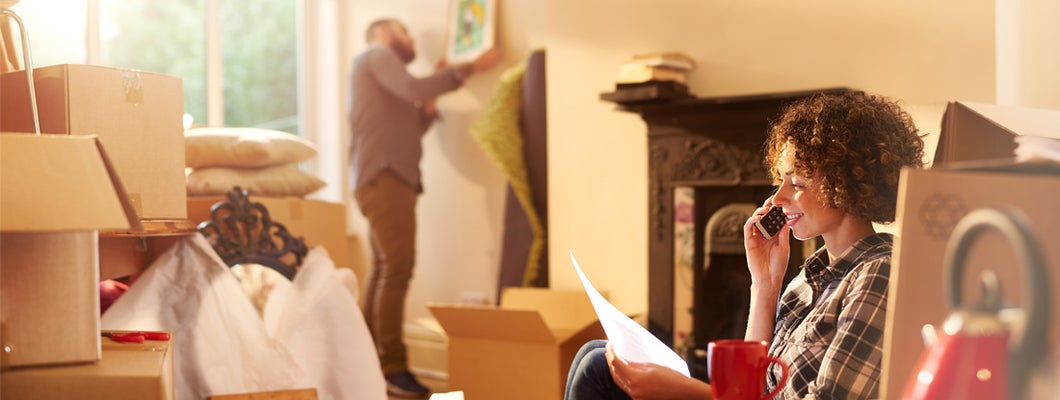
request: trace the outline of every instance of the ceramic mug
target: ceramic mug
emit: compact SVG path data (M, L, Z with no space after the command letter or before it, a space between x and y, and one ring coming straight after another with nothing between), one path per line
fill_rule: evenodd
M769 342L761 341L750 341L734 339L711 341L708 345L708 371L714 396L717 400L747 400L770 399L780 391L786 382L789 376L788 366L778 359L768 355ZM781 381L773 391L763 396L765 388L765 379L769 366L774 363L778 364L783 370Z

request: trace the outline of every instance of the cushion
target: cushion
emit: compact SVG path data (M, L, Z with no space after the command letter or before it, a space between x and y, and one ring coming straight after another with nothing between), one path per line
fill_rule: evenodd
M275 197L293 196L301 197L313 192L325 186L325 182L314 176L290 166L276 166L257 169L249 169L218 167L205 168L191 170L187 177L187 194L191 196L222 195L236 185L248 191L251 195Z
M300 137L286 132L256 128L207 128L189 129L185 133L186 166L192 168L215 167L241 167L245 168L275 166L296 163L311 158L317 154L315 146L310 142Z

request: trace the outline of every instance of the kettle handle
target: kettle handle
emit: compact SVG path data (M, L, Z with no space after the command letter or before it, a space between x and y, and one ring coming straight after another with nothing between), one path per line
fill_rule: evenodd
M1045 351L1050 306L1048 280L1040 248L1026 218L1014 208L986 208L973 211L961 219L956 226L947 244L944 265L945 276L949 278L946 283L951 310L960 307L962 294L960 288L970 247L977 236L989 228L1001 233L1015 251L1023 268L1024 286L1028 290L1026 321L1023 333L1008 356L1009 383L1008 391L1012 399L1022 399L1030 372Z

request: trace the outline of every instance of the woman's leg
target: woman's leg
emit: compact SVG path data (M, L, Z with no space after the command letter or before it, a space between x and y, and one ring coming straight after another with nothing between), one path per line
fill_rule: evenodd
M600 340L594 340L584 344L575 357L571 366L566 384L564 399L570 400L631 399L613 381L606 359L605 352L606 341Z

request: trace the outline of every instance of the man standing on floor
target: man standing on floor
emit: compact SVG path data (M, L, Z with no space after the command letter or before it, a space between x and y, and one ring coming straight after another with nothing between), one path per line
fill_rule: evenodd
M377 349L390 396L422 399L430 392L409 372L406 347L402 340L405 300L415 261L415 206L422 189L419 167L422 151L421 138L437 117L434 102L436 97L459 88L470 75L491 67L501 58L496 50L488 51L471 63L447 66L443 62L433 75L420 78L412 76L405 67L416 57L413 40L404 24L396 19L381 19L370 24L367 33L368 49L357 56L352 62L349 118L352 132L351 161L356 179L354 195L370 226L370 240L373 251L373 265L365 289L364 312Z

